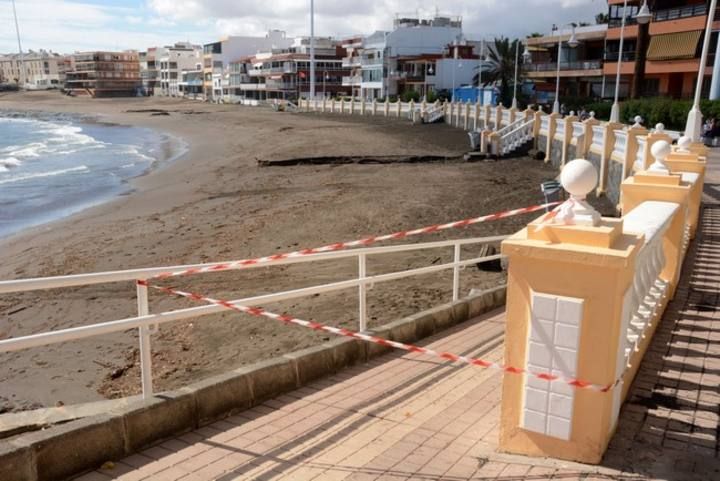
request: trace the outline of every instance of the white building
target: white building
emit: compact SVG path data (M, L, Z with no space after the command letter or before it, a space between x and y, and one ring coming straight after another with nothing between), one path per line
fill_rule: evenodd
M174 46L163 48L159 60L159 90L156 94L167 96L176 96L180 95L179 85L183 71L196 71L202 69L202 47L193 45L189 43L176 43Z
M65 81L65 73L69 61L67 57L50 51L41 50L36 52L31 50L23 55L15 54L0 56L0 83L25 84L23 88L34 89L62 88ZM22 68L24 64L24 73Z
M223 86L229 84L229 63L244 57L254 55L260 52L267 52L276 49L289 49L293 43L293 39L286 36L285 31L271 30L265 37L233 36L226 37L216 42L203 45L203 52L204 89L206 98L210 100L220 99L223 95Z
M370 99L394 95L407 90L415 90L424 93L428 91L452 88L453 68L455 72L455 86L471 83L475 71L469 64L473 57L472 46L466 43L462 33L462 21L459 17L436 16L431 19L397 17L394 22L394 28L391 32L378 31L363 39L361 48L357 39L346 39L349 50L343 66L353 67L353 72L343 85L352 87L360 96ZM458 48L460 59L454 62L452 45L456 43L469 48Z

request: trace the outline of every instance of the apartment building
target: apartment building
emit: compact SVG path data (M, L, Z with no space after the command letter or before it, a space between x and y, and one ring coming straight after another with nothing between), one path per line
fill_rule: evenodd
M369 99L395 95L408 91L414 91L424 95L429 91L446 90L471 83L475 72L469 61L480 58L473 52L474 44L467 42L462 33L462 18L437 15L429 19L405 16L395 16L392 31L378 31L364 38L348 38L343 45L348 53L344 60L344 66L351 69L351 74L344 81L344 85L353 89L355 95Z
M606 94L612 92L603 80L603 62L608 24L571 28L553 29L547 36L526 39L525 43L531 55L531 61L523 66L526 76L535 83L535 101L542 103L549 103L554 101L558 72L558 58L560 63L560 96L587 97L601 97L604 89ZM567 45L572 36L579 43L574 47Z
M537 102L554 101L557 61L560 57L560 96L584 96L609 99L614 96L618 62L621 74L619 88L619 98L655 96L665 96L678 99L692 98L697 80L709 6L709 0L648 0L651 16L646 24L639 24L636 17L642 5L642 0L629 0L626 12L622 58L620 52L624 0L608 0L608 24L575 28L575 35L579 43L574 49L566 45L572 32L569 27L538 38L528 38L526 42L532 55L532 64L524 66L529 78L535 82ZM710 43L710 54L705 72L703 96L708 97L718 45L720 25L716 20ZM716 71L718 89L720 89L720 67ZM558 39L564 42L558 55Z
M87 95L93 97L108 97L135 96L142 93L142 81L140 75L139 53L133 51L119 52L101 52L86 52L73 55L74 63L74 69L66 73L65 89L74 95Z
M276 49L289 49L293 43L293 39L287 37L284 31L272 30L265 37L235 36L226 37L216 42L203 45L203 56L204 94L208 100L219 100L223 95L223 87L229 85L230 63L244 57L252 56L260 52L267 52Z
M296 39L289 49L277 49L242 58L231 62L229 80L225 94L238 99L264 100L269 99L296 99L301 96L307 97L310 92L310 40L307 36ZM328 38L315 38L315 75L317 95L333 96L341 94L350 95L351 89L343 86L343 78L350 74L350 69L343 66L343 59L347 54L341 42Z
M674 98L689 98L693 95L700 66L700 59L709 6L709 2L702 0L660 0L648 1L653 16L648 24L640 25L635 18L643 2L636 0L629 0L626 18L625 39L620 68L621 72L620 92L622 96L668 96ZM613 93L618 62L620 37L623 12L623 0L609 0L609 28L607 34L607 47L604 65L604 72ZM717 46L718 23L711 39L711 54L705 74L705 93L708 93ZM717 18L716 12L711 12Z
M159 92L159 80L160 76L159 69L159 56L163 54L157 50L162 50L162 47L151 47L144 51L139 52L139 57L140 73L143 93L150 96L155 95L157 90Z
M14 54L0 56L0 83L24 84L24 88L31 89L41 89L60 88L64 85L67 61L65 56L46 50L30 51L22 55Z

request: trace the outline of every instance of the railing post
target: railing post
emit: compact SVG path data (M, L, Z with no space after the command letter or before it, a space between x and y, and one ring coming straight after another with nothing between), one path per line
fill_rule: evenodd
M151 338L151 329L147 326L139 327L140 359L141 378L143 399L148 399L153 396L152 375ZM148 289L146 285L137 282L136 290L137 294L138 316L145 316L149 314L148 295Z
M461 258L461 245L458 243L454 245L454 256L453 279L453 302L458 301L459 299L460 277L460 265L459 265Z
M366 305L367 297L367 285L362 281L359 286L359 328L360 332L365 332L367 329L367 309ZM358 263L359 279L360 281L364 280L367 276L366 254L359 254L358 259Z

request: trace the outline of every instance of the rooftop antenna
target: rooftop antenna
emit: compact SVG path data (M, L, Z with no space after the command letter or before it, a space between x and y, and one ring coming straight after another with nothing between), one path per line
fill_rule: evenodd
M16 30L17 39L20 59L21 65L21 71L20 76L18 80L20 84L20 88L24 87L25 83L26 83L25 74L24 56L22 48L17 15L15 3L15 0L12 0L13 12Z

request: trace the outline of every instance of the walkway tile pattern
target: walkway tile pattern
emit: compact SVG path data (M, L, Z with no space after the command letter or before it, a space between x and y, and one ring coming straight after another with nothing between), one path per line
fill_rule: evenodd
M499 454L497 449L501 373L445 363L415 354L393 353L319 381L243 413L164 442L103 469L81 476L78 481L137 480L230 481L243 480L394 481L447 480L561 480L656 479L687 481L720 479L718 442L720 387L720 207L709 207L704 210L703 227L687 261L685 274L679 291L653 341L620 418L620 425L601 467ZM498 360L502 358L503 313L496 313L471 321L427 342L432 348Z

